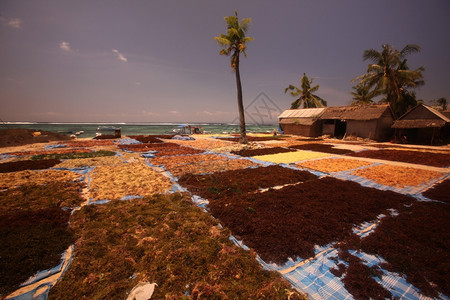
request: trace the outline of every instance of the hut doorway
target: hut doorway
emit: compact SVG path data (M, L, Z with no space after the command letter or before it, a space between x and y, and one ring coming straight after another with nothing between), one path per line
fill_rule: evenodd
M336 120L335 127L334 136L337 138L342 139L345 135L347 126L347 122L344 120Z

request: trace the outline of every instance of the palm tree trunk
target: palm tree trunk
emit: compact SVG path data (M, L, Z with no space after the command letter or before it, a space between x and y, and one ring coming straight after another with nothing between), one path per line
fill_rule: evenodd
M239 142L242 144L247 144L248 142L246 135L245 120L245 114L243 106L242 88L240 76L239 65L239 54L237 54L235 58L235 72L236 80L237 92L238 108L239 112L240 130L240 137Z

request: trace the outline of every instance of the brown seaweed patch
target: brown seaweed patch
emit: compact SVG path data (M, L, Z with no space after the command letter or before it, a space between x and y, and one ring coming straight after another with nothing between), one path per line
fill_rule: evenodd
M0 210L0 237L1 241L0 254L0 293L6 295L18 288L18 286L38 271L51 268L59 264L61 259L61 254L66 250L68 246L74 242L72 231L69 230L68 223L70 212L61 210L60 208L46 208L33 211L17 211L13 212L9 211L6 214Z

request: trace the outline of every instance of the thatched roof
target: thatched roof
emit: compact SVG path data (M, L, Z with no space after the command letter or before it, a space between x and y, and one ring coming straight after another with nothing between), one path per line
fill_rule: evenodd
M324 113L322 114L321 119L327 119L350 120L374 120L379 119L388 109L393 117L393 114L389 104L383 104L381 105L371 105L353 106L331 107L327 107Z
M403 128L407 129L414 128L426 128L441 127L445 126L446 122L444 120L430 119L419 119L415 120L399 120L395 121L392 127L393 128Z
M442 127L450 123L450 119L442 113L433 108L423 104L419 104L400 117L399 120L395 121L392 128L406 128L404 129L413 128L425 128Z

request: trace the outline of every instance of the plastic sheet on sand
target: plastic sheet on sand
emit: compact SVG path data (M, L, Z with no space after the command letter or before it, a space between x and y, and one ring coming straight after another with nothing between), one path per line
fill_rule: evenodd
M56 283L62 276L67 269L71 262L73 257L73 250L74 248L72 244L61 256L61 261L59 265L47 270L40 271L23 283L18 290L7 296L5 299L10 300L46 300L51 287L53 287Z
M328 245L323 247L316 246L314 257L307 259L289 259L284 265L280 265L272 263L267 263L258 256L257 259L264 269L278 272L296 288L302 292L307 293L310 299L353 299L353 297L346 289L342 280L329 271L340 263L348 265L338 258L338 250L332 245ZM431 299L419 294L419 290L411 284L407 282L405 278L398 274L380 268L384 274L380 278L374 277L375 280L391 293L393 297L404 299ZM437 179L417 187L406 187L402 189L385 186L372 182L360 177L350 175L351 170L344 172L336 172L331 174L331 176L346 180L356 181L364 186L368 186L383 190L393 190L401 193L421 197L420 192L442 178ZM380 214L377 219L372 222L365 222L354 227L352 232L361 237L365 237L374 232L380 221L386 215ZM382 258L362 252L350 251L351 254L356 256L361 259L363 263L370 267L374 265L379 265L385 262ZM206 211L209 201L196 195L192 195L192 200L194 204ZM249 250L242 240L238 240L235 236L230 236L230 240L243 249ZM330 175L318 171L312 172L320 177ZM297 169L299 168L288 164L281 164L285 167ZM390 210L391 216L398 213L394 210ZM261 163L258 159L249 158L254 162ZM443 299L450 299L443 295L439 295ZM265 162L261 165L268 165L273 164ZM443 174L443 177L448 177L450 174ZM184 188L180 187L180 191L186 191Z

